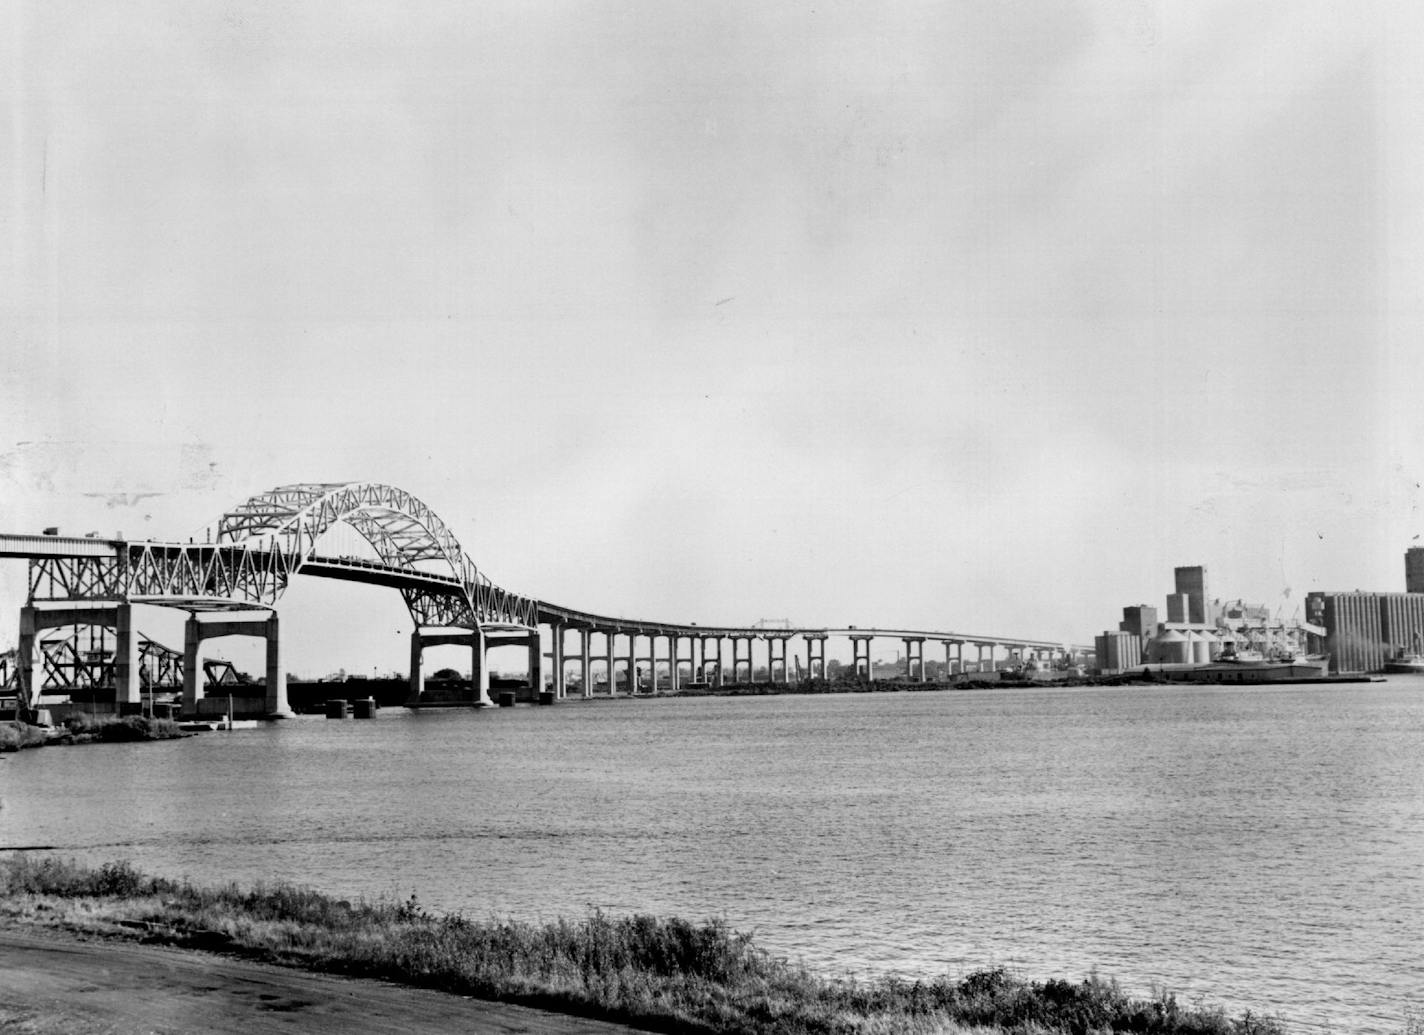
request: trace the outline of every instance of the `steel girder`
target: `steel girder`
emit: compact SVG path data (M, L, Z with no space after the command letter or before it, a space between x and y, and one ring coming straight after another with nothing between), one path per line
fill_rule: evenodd
M184 653L141 636L139 643L140 676L142 685L148 689L163 687L181 688L183 684L184 668Z
M29 574L29 597L30 601L86 600L127 601L179 604L197 609L239 601L271 606L283 592L301 559L278 551L206 544L173 544L138 542L121 544L113 556L98 558L61 557L32 559Z
M35 639L38 656L31 705L40 693L80 689L97 689L113 687L116 640L113 631L105 626L83 624L57 627L43 632ZM146 691L161 689L181 689L183 680L183 653L140 635L138 642L139 685Z

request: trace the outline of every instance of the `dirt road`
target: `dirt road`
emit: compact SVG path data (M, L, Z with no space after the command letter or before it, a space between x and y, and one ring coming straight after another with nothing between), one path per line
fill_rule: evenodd
M378 982L318 974L200 952L106 940L86 940L57 930L0 928L0 1030L35 1035L179 1035L195 1032L232 1033L302 1032L317 1035L363 1035L367 1033L455 1033L547 1035L627 1035L635 1030L627 1027Z

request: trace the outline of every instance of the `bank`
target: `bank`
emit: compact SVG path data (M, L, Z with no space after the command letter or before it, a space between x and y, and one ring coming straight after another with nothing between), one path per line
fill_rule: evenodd
M1274 1019L1181 1004L1168 992L1146 999L1127 996L1111 981L1102 979L1030 981L999 968L917 981L826 977L767 953L720 921L594 914L541 925L503 919L480 921L427 911L416 901L349 902L289 884L208 887L142 874L121 861L93 868L47 856L13 853L0 860L0 928L46 927L114 940L225 954L312 972L375 980L622 1024L649 1031L786 1035L866 1035L893 1032L914 1035L960 1031L1028 1033L1128 1032L1182 1035L1282 1035L1286 1030Z

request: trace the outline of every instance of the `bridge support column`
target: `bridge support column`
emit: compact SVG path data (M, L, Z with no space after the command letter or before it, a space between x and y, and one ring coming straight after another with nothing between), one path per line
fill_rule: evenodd
M410 642L409 691L409 702L418 703L422 697L424 689L423 658L423 647L419 628L412 631Z
M715 647L717 684L720 688L726 684L726 674L724 669L722 656L723 644L723 638L718 636L715 642Z
M181 713L186 716L196 715L198 708L198 701L203 698L204 686L204 674L201 662L201 630L199 621L195 615L190 615L184 625L184 667L183 688L181 702Z
M925 682L925 669L923 653L923 639L917 638L904 638L903 642L906 650L905 666L905 674L907 678L921 683Z
M789 683L789 668L787 654L787 640L782 637L769 637L767 641L768 671L768 681L774 684L779 682L784 685ZM777 663L780 662L780 678L778 679Z
M807 662L807 677L812 680L825 678L825 650L826 636L806 636Z
M424 693L423 651L426 646L449 645L467 645L471 650L470 706L490 706L488 671L485 661L487 646L483 632L478 629L432 629L426 633L417 627L411 635L409 690L406 707L420 707Z
M862 662L864 666L864 678L868 681L873 680L873 671L871 657L871 637L863 636L852 636L853 654L853 671L859 677L862 671Z
M593 632L589 627L580 630L582 688L582 697L587 698L592 696L593 687L591 665L591 639Z
M265 624L266 648L266 699L265 706L268 714L274 716L287 716L291 714L288 699L286 677L281 660L279 620L277 615L274 611Z
M678 693L680 688L679 669L679 659L680 637L675 634L669 634L670 669L669 684L669 693Z
M196 614L191 614L185 624L184 657L184 680L182 700L183 715L211 715L225 714L225 708L203 708L205 672L203 668L201 644L204 640L238 635L263 637L266 641L266 682L263 707L267 718L287 717L291 714L287 700L285 676L281 664L278 617L274 611L263 611L261 620L223 620L207 622L200 621Z
M616 696L616 673L615 644L616 634L609 630L605 635L605 646L608 692L610 696Z
M529 680L534 699L537 703L539 693L544 690L543 671L543 659L541 639L537 629L527 638Z
M565 680L565 658L564 649L565 627L557 622L551 623L552 639L553 689L556 699L561 700L566 697Z
M628 633L628 651L626 671L626 684L627 690L630 695L636 694L638 689L636 642L636 634Z
M20 608L18 638L16 658L16 678L21 700L27 711L33 711L39 701L42 679L36 680L34 670L34 660L37 630L36 625L36 609L32 606L27 605Z
M136 631L133 624L132 604L119 604L116 608L115 632L116 638L114 661L114 679L117 707L122 714L125 705L140 706L142 702L141 671L138 656L138 647Z
M75 685L92 689L113 684L116 704L121 712L123 704L137 705L141 703L141 667L138 658L137 633L133 626L131 605L120 602L87 604L83 606L37 606L29 603L20 608L15 677L22 706L27 710L36 707L47 681L61 674L52 671L40 635L47 630L74 627L76 637L80 626L98 627L105 631L95 646L107 642L107 630L114 630L116 651L111 664L101 667L98 663L80 664L77 657L73 659ZM41 656L40 672L35 671L37 653Z
M487 664L487 653L488 645L484 631L477 627L471 631L465 641L471 646L471 687L472 705L477 706L493 706L494 702L489 695L490 685L489 668Z

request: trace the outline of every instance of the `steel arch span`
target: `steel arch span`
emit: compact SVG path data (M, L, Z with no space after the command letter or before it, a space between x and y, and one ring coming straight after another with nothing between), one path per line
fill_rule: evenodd
M381 582L399 588L417 626L479 628L486 625L536 628L537 602L497 586L479 570L442 519L424 503L404 490L374 482L288 484L254 496L221 516L213 543L38 540L31 555L30 602L93 601L158 604L196 611L274 607L298 572ZM380 579L360 565L345 565L316 553L321 536L339 522L353 527L377 552Z
M534 627L537 617L535 601L496 586L477 567L444 521L420 499L397 487L371 482L305 483L281 486L254 496L223 515L217 528L217 544L243 547L250 551L266 551L293 559L292 574L315 556L315 544L330 527L343 522L355 529L375 549L383 566L417 576L431 576L430 585L403 586L401 590L417 626L460 626L474 628L489 623ZM448 589L435 579L452 583ZM458 586L464 593L449 591Z

